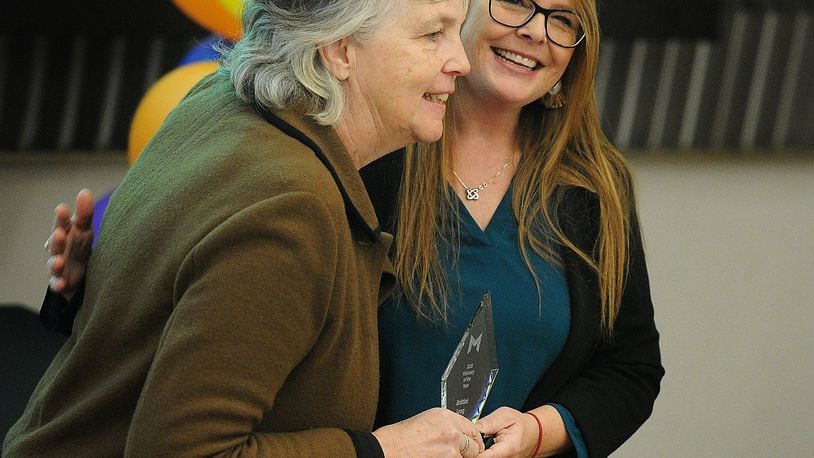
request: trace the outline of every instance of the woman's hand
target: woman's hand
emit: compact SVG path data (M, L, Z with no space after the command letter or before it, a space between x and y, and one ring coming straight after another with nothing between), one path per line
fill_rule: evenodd
M494 436L494 444L481 455L487 457L498 457L531 456L537 444L539 432L536 420L532 416L508 407L500 407L489 415L480 419L477 424L483 434Z
M70 300L84 277L91 249L93 238L92 224L93 210L93 198L90 190L84 189L76 196L75 207L75 213L71 216L68 204L60 203L55 210L55 218L52 232L45 244L45 248L48 255L47 265L50 272L49 287L53 292L61 294L68 300Z
M571 447L571 443L559 412L552 406L546 405L533 410L534 414L541 420L539 427L536 419L532 415L507 407L501 407L487 416L480 419L477 424L482 434L494 436L494 444L480 456L490 458L499 457L531 456L533 452L537 450L536 456L549 456L563 451ZM540 432L540 426L542 427L542 438Z
M415 456L438 457L477 457L484 448L482 439L476 425L464 417L446 409L434 408L418 414L410 418L394 424L382 427L373 432L380 444L386 457L411 457Z

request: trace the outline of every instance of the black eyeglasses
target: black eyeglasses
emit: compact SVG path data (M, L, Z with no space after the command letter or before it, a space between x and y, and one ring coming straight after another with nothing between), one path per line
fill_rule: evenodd
M559 46L567 48L575 48L585 37L579 16L573 11L558 9L547 9L541 7L531 0L489 0L489 11L492 19L506 27L519 28L530 22L537 13L543 14L545 21L545 30L547 39Z

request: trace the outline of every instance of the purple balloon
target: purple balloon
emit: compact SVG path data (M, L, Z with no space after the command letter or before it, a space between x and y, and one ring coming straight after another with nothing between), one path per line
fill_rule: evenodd
M101 198L97 199L94 205L94 211L92 221L92 227L94 234L94 238L92 243L92 247L95 248L101 229L101 226L105 211L111 196L115 190L115 188L102 196Z

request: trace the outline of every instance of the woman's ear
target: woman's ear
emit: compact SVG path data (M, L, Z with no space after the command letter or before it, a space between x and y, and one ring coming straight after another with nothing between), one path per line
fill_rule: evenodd
M324 64L330 73L336 78L341 81L345 80L350 76L353 47L350 37L346 37L323 46L319 48L320 55Z

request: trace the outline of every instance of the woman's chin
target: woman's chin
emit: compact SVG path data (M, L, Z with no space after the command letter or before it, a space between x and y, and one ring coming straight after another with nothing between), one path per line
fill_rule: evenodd
M424 101L431 109L423 112L419 117L415 118L415 122L413 122L411 131L414 137L419 142L429 143L434 142L440 139L442 135L444 127L444 119L446 112L446 106L441 104Z
M436 142L441 138L443 131L443 121L433 123L431 126L429 123L421 128L413 130L413 135L415 142L430 143Z

